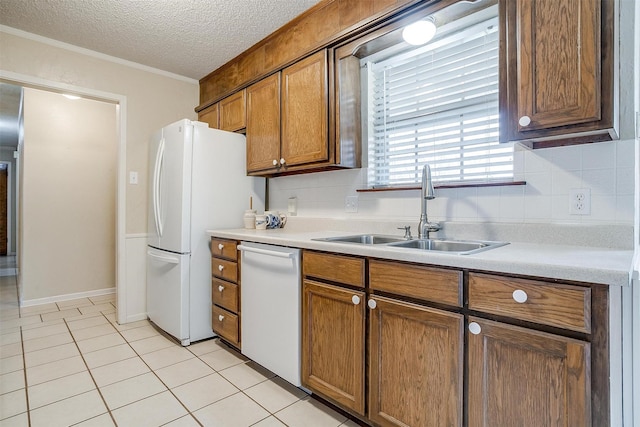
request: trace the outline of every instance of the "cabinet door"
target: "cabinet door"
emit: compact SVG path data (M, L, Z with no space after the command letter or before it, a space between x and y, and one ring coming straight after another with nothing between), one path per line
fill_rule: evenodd
M217 129L219 128L219 116L218 118L219 111L219 107L218 103L217 103L198 113L198 121L208 123L210 128Z
M247 89L247 126L246 133L247 155L247 173L277 168L280 158L280 73L277 73L254 84Z
M233 132L245 128L246 124L246 106L245 89L223 99L219 103L219 121L220 129Z
M327 54L324 50L298 62L282 71L282 133L281 156L285 162L285 166L327 161L329 157L328 124L328 89Z
M369 300L370 313L369 388L369 418L381 426L462 426L463 354L463 315L375 296ZM376 308L371 308L373 301Z
M601 118L601 29L600 0L519 0L507 1L508 15L514 22L508 26L508 47L509 75L514 77L510 84L509 91L512 98L510 102L512 113L509 120L514 132L515 140L540 135L535 132L564 126L596 121Z
M590 343L477 318L470 318L468 341L468 423L469 427L518 426L591 426Z
M365 310L365 293L305 280L303 284L302 319L302 385L322 395L323 395L364 416L364 410Z

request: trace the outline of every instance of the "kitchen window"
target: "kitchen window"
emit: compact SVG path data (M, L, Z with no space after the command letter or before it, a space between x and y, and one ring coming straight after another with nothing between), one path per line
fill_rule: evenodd
M494 5L438 26L436 36L426 45L415 47L400 43L361 59L360 64L363 71L363 96L366 100L368 159L368 187L373 188L395 187L420 183L422 166L426 163L430 164L434 181L449 184L461 183L465 184L511 180L513 176L513 145L499 142L499 114L498 103L499 81L498 65L499 45L498 6Z

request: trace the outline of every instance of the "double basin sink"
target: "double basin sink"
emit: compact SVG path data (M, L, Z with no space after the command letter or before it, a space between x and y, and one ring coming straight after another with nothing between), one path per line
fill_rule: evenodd
M472 254L506 245L509 244L507 242L466 240L437 239L406 239L402 237L374 234L362 234L354 235L313 239L319 241L368 245L382 245L399 248L405 248L424 251L444 252L463 255Z

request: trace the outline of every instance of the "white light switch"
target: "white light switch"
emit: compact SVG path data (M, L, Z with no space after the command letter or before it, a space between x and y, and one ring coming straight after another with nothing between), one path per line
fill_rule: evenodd
M138 184L138 172L136 171L130 171L129 176L129 183L134 185Z

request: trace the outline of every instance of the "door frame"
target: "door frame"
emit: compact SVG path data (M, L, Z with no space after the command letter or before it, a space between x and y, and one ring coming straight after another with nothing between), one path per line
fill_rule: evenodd
M40 78L33 76L7 71L0 69L0 81L52 92L75 94L96 100L115 104L116 110L117 157L116 190L116 246L115 250L116 270L116 296L117 302L116 313L117 321L122 324L126 322L126 276L126 241L126 153L127 99L125 95L97 90Z

